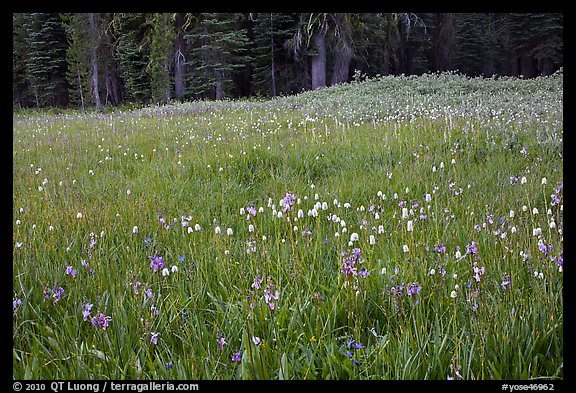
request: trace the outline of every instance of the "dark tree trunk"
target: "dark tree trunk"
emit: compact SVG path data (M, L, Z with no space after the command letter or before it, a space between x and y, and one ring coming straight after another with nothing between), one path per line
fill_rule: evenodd
M176 25L177 33L175 43L174 66L175 97L180 100L184 95L186 87L185 84L185 59L184 55L185 51L184 33L183 29L184 21L184 14L178 13L176 16Z
M311 66L312 88L313 89L321 88L326 86L326 41L325 32L320 30L315 32L313 36L313 42L314 48L317 52L311 59Z
M91 47L91 68L94 100L97 108L99 111L101 108L101 102L99 92L98 60L98 56L97 51L99 41L98 34L95 21L95 13L88 13Z
M534 60L532 56L525 55L521 55L520 60L520 74L525 78L531 78L535 76L536 75L534 63Z
M554 64L552 58L548 57L546 57L538 59L537 69L538 67L538 73L540 76L544 76L551 75L553 72L554 68Z
M353 54L352 50L349 46L345 46L345 47L339 50L334 53L335 58L334 60L332 76L331 85L334 85L340 83L344 83L348 81L350 64L352 59Z

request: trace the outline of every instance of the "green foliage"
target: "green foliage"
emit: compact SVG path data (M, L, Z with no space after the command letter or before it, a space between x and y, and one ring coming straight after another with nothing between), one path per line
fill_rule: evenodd
M192 47L191 74L191 88L194 94L210 98L222 99L231 92L234 75L247 67L250 60L248 53L248 38L243 14L204 13L199 16L199 21L192 34L185 35L184 37Z
M559 264L563 249L563 74L525 80L514 78L471 78L453 73L413 76L386 76L270 100L205 100L127 108L106 115L73 111L15 111L13 125L13 375L15 379L216 379L381 379L551 380L558 386L563 378L563 272ZM355 247L362 252L356 275L343 275L344 263ZM90 321L100 313L111 318L105 330ZM280 202L289 192L295 195L290 209ZM167 270L151 268L160 255ZM421 288L417 294L406 291L414 282ZM86 303L93 304L88 317L82 314Z
M172 68L173 52L173 46L176 34L171 14L163 14L155 13L152 18L151 53L148 67L150 71L152 98L154 102L166 102L171 99L172 81L171 72Z
M150 53L149 39L150 27L150 15L142 13L132 13L130 14L116 14L113 22L114 30L118 37L115 43L115 55L118 60L121 77L124 83L125 92L127 100L133 100L139 103L147 103L151 96L150 85L150 78L146 70L149 61Z

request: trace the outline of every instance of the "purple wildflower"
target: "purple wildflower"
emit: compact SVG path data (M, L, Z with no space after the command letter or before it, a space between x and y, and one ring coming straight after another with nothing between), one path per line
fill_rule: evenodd
M99 312L97 316L91 318L91 323L96 327L100 327L104 330L106 330L109 324L109 322L113 319L109 316L106 316L100 312Z
M557 262L559 267L562 267L563 265L563 253L561 253L558 258L558 261Z
M240 350L234 353L233 354L231 360L234 362L240 362L241 360L242 352Z
M551 197L552 198L551 205L553 206L560 203L560 200L556 194L552 194Z
M295 202L295 195L290 193L287 193L280 203L283 207L283 212L285 212L290 211L292 206Z
M484 267L478 268L476 263L474 263L473 269L475 274L474 278L475 278L477 282L480 282L482 276L485 272L485 268Z
M139 286L142 284L138 281L136 281L133 285L134 294L138 294L139 292Z
M512 185L518 182L518 178L514 176L511 176L509 181L511 185Z
M408 296L411 296L419 293L421 289L417 282L413 282L406 285L406 292Z
M155 345L157 344L158 340L158 335L161 333L157 332L152 332L151 335L150 342Z
M54 299L54 304L61 300L61 298L65 291L64 290L62 287L58 287L58 288L53 290L53 292L52 296Z
M156 256L152 258L150 265L153 270L156 271L163 268L164 266L163 258L160 256Z
M542 244L539 244L539 250L544 253L546 253L547 249L546 245L544 243L540 243Z
M217 339L217 343L220 350L223 350L224 346L227 345L227 341L226 340L220 331L218 330L216 335Z
M434 247L433 251L440 253L444 253L446 252L446 248L443 244L439 244Z
M478 250L477 246L475 242L472 241L468 243L466 247L466 254L471 254L474 256L476 256L478 252Z
M87 321L89 316L90 316L91 310L91 309L93 305L89 303L85 303L83 306L82 313L84 322L85 321Z
M259 275L257 275L254 280L253 284L251 286L256 289L260 289L260 285L263 281L263 278Z
M259 337L255 336L254 337L253 335L252 340L255 345L259 345L261 343L261 339Z
M511 279L509 275L504 275L503 280L501 284L501 285L505 290L511 283Z
M74 268L72 266L68 266L66 269L66 274L68 274L72 276L73 277L77 276L76 275L76 272Z
M173 362L171 359L166 365L166 366L168 369L172 369L173 367Z
M13 312L16 313L22 304L22 300L18 298L15 300L13 300Z
M248 220L250 217L250 215L254 217L256 216L256 209L254 205L250 205L246 207L246 211L250 214L247 217Z

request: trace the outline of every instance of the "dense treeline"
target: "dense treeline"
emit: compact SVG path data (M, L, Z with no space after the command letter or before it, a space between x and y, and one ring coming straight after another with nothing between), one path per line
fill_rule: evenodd
M472 76L506 75L528 77L551 74L563 65L563 15L551 13L285 13L17 13L13 15L13 105L21 107L71 106L97 109L129 103L143 104L192 99L216 99L253 96L277 96L341 83L367 76L398 74L416 74L451 70Z

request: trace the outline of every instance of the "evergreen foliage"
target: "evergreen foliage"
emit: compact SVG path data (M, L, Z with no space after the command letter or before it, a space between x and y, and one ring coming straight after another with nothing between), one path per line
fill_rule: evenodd
M472 76L508 75L527 78L552 74L563 66L563 14L557 13L224 13L99 13L95 14L15 13L13 17L13 105L23 107L67 106L104 108L125 103L145 104L166 102L172 99L218 99L248 96L275 96L295 93L312 88L348 82L361 76L413 74L442 71L453 71Z

